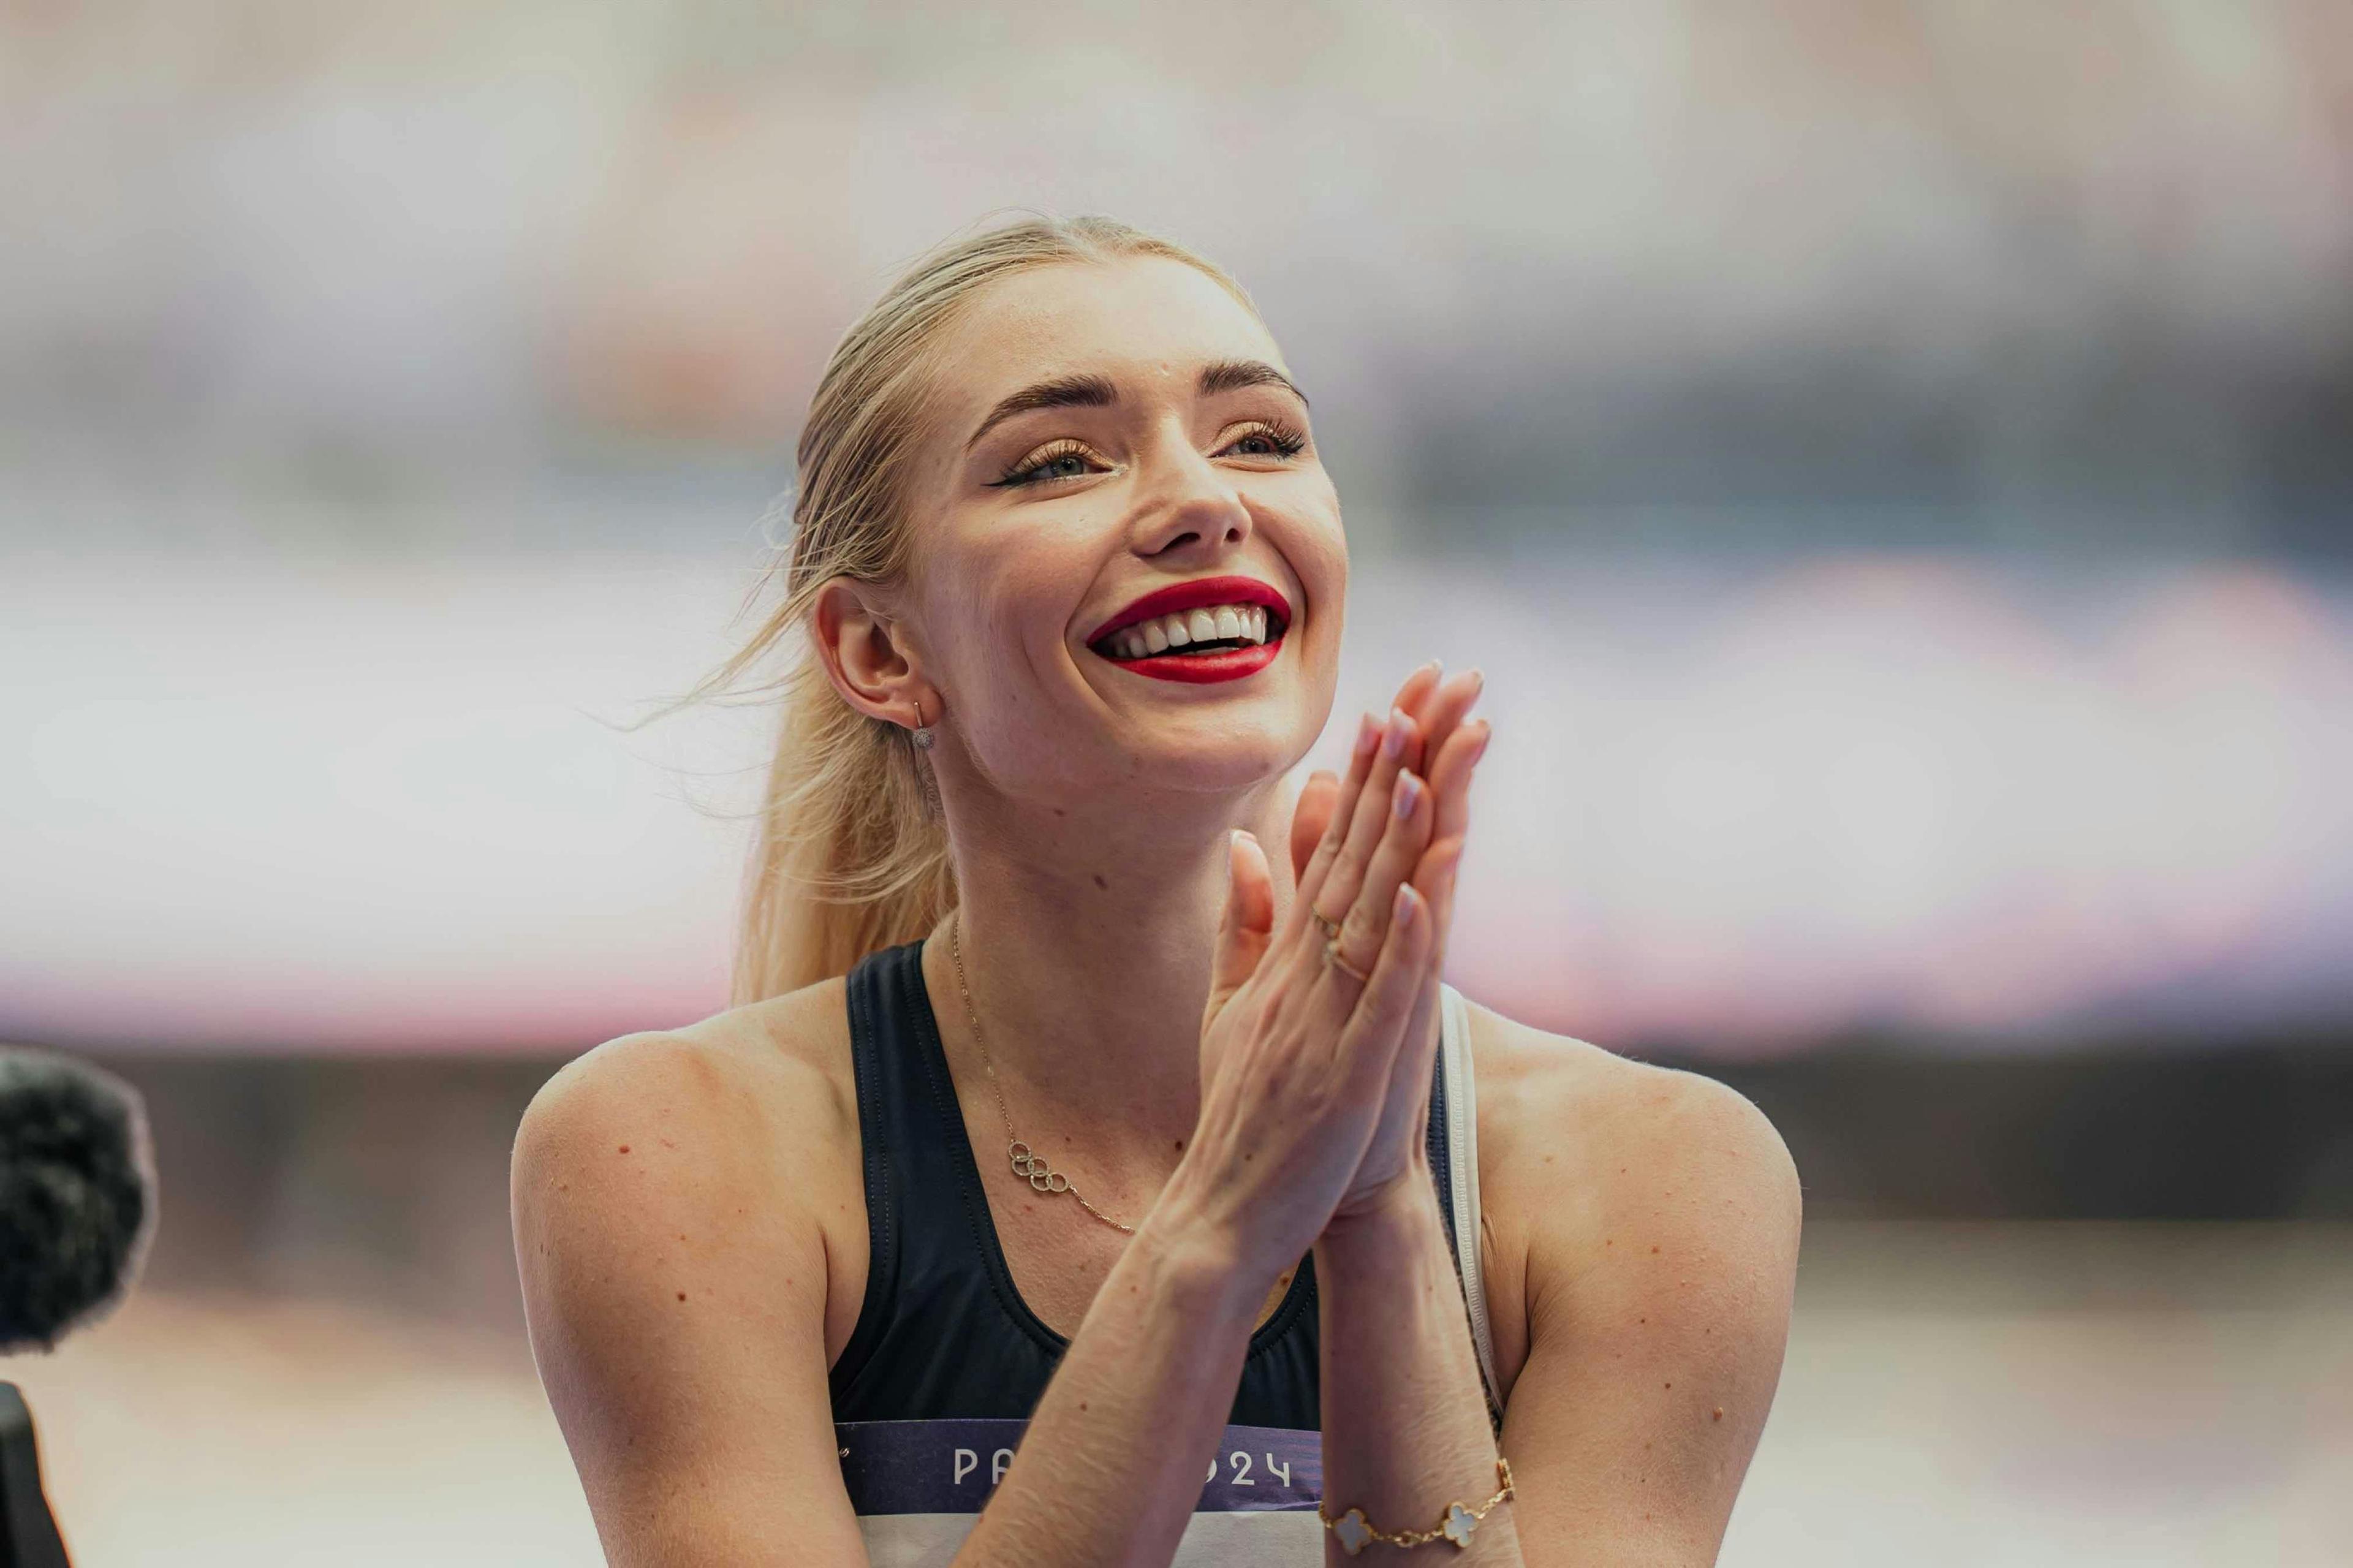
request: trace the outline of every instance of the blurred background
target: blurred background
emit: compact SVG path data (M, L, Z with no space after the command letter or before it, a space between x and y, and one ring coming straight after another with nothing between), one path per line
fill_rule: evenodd
M585 1563L596 1540L525 1342L506 1220L506 1155L522 1106L558 1063L604 1038L720 1007L760 713L706 710L627 731L722 655L766 555L801 410L835 337L913 254L994 214L1107 212L1198 246L1250 287L1314 403L1356 552L1343 718L1429 656L1484 667L1497 733L1453 946L1455 984L1516 1017L1734 1082L1776 1119L1808 1184L1809 1226L1785 1380L1724 1552L1725 1563L2342 1563L2353 1521L2353 14L2337 0L1878 5L1856 0L1054 8L1041 5L85 4L0 6L0 1040L77 1050L142 1086L157 1126L164 1216L141 1295L56 1354L0 1363L34 1402L54 1498L78 1563Z

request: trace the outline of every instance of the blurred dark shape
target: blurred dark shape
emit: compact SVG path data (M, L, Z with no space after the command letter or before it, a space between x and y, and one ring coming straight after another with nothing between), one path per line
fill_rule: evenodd
M1918 1042L1848 1038L1785 1060L1733 1064L1653 1052L1735 1086L1764 1110L1788 1142L1805 1184L1809 1218L1945 1220L2342 1221L2353 1217L2353 1056L2343 1035L2328 1032L2295 1038L2214 1041L2205 1047L2153 1052L2139 1039L2080 1041L2064 1052L1991 1055L1979 1050L1923 1051Z
M0 1353L52 1349L60 1336L106 1313L129 1292L152 1237L155 1212L153 1154L142 1100L113 1076L59 1057L20 1050L0 1051ZM68 1557L41 1485L37 1442L29 1411L15 1384L0 1381L0 1568L66 1568Z
M35 1437L29 1411L14 1384L0 1381L0 1568L68 1568L69 1559L42 1490Z
M142 1101L134 1090L112 1076L52 1055L11 1049L0 1055L0 1353L51 1348L61 1335L103 1314L128 1293L153 1226L153 1160Z

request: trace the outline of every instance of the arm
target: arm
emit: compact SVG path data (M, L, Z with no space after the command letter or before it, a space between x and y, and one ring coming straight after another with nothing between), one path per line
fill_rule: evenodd
M1456 1500L1471 1512L1465 1563L1517 1564L1522 1561L1511 1503L1489 1505L1500 1488L1496 1444L1426 1152L1427 1111L1439 1041L1439 967L1451 916L1455 874L1467 834L1469 784L1488 737L1485 723L1463 723L1481 686L1476 671L1442 681L1431 665L1408 678L1396 705L1414 721L1409 765L1428 764L1434 834L1409 870L1431 906L1438 949L1419 987L1381 1123L1356 1178L1315 1245L1320 1302L1324 1485L1327 1513L1349 1527L1352 1509L1388 1534L1440 1529ZM1344 781L1320 774L1303 794L1293 831L1301 899L1319 907L1347 896L1358 871L1344 845L1359 839L1351 820L1377 806L1356 763ZM1326 1562L1347 1560L1340 1528L1326 1534ZM1410 1549L1359 1542L1362 1554L1378 1560Z
M1528 1352L1510 1390L1501 1445L1491 1436L1461 1301L1433 1198L1397 1203L1327 1230L1316 1251L1324 1314L1325 1486L1335 1511L1353 1502L1387 1531L1430 1528L1451 1498L1475 1506L1491 1495L1497 1447L1512 1463L1516 1496L1477 1528L1464 1563L1682 1567L1713 1563L1776 1388L1786 1335L1798 1236L1799 1192L1786 1152L1767 1121L1737 1094L1704 1079L1638 1068L1640 1090L1610 1109L1631 1137L1580 1152L1560 1084L1526 1084L1546 1130L1526 1152L1552 1171L1578 1173L1581 1201L1528 1206ZM1368 1560L1399 1555L1374 1546Z
M1793 1164L1769 1121L1738 1093L1703 1077L1621 1064L1623 1090L1580 1125L1611 1129L1608 1149L1578 1148L1557 1087L1527 1086L1543 1130L1527 1154L1576 1176L1579 1203L1527 1206L1527 1352L1510 1391L1502 1442L1525 1492L1515 1507L1530 1564L1683 1568L1715 1563L1738 1489L1764 1427L1783 1361L1799 1241L1800 1195Z
M1320 1295L1324 1492L1334 1517L1357 1507L1377 1526L1391 1533L1436 1528L1454 1500L1475 1510L1497 1491L1497 1452L1464 1305L1426 1165L1419 1188L1401 1187L1387 1203L1329 1226L1314 1249ZM1516 1501L1505 1501L1473 1527L1469 1550L1442 1555L1467 1567L1522 1563ZM1399 1559L1407 1553L1384 1544L1366 1547L1359 1561ZM1347 1561L1336 1535L1327 1534L1326 1563ZM1518 1449L1505 1447L1516 1472L1522 1468Z
M1271 1289L1276 1271L1247 1266L1215 1223L1180 1190L1181 1170L1104 1281L1035 1411L1018 1451L955 1563L1023 1564L1027 1568L1167 1563L1189 1519L1229 1411L1258 1309Z
M577 1468L607 1559L619 1568L655 1563L769 1564L788 1561L863 1563L864 1551L839 1469L831 1424L825 1329L828 1270L819 1205L857 1202L854 1173L856 1125L821 1071L786 1055L758 1065L685 1037L653 1035L617 1039L564 1068L534 1098L519 1131L512 1169L512 1219L532 1345L543 1382Z

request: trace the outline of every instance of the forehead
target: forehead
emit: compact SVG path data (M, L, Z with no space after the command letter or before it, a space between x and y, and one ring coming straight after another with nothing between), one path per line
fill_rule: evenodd
M972 300L947 334L934 387L940 415L950 423L978 418L1002 396L1043 379L1089 374L1105 375L1120 385L1160 377L1189 387L1199 366L1221 361L1262 360L1288 370L1264 325L1219 282L1190 265L1163 257L1132 257L1100 262L1059 263L1028 269L993 283Z

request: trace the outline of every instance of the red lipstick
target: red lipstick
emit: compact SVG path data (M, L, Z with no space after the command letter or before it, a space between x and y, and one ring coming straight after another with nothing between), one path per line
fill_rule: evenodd
M1288 601L1272 585L1243 576L1221 576L1172 584L1139 597L1100 626L1087 640L1100 656L1126 670L1155 679L1190 684L1203 684L1241 679L1272 664L1293 616ZM1127 659L1097 646L1113 634L1144 620L1185 610L1227 605L1261 605L1270 612L1267 642L1207 653L1167 652Z
M1165 614L1219 605L1242 604L1264 605L1286 629L1293 618L1291 605L1280 592L1258 579L1229 575L1174 584L1139 597L1097 627L1085 640L1091 645L1134 623Z

